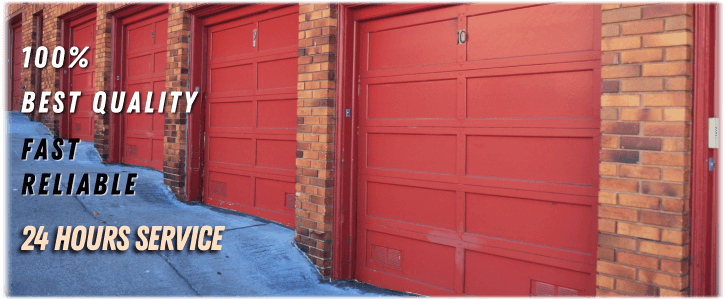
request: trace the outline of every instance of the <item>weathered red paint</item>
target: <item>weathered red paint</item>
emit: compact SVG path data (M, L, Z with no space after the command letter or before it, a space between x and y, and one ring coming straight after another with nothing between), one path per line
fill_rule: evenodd
M127 58L126 53L128 26L136 23L143 22L147 19L166 14L169 5L164 2L152 2L135 4L110 13L112 25L111 52L112 61L111 68L111 91L127 91ZM126 113L112 114L109 119L109 162L125 162L127 148L125 124L126 124ZM151 160L145 160L142 165L162 169L161 165ZM150 136L145 140L149 141L158 140L159 132L150 132ZM147 76L155 81L163 80L160 72ZM110 111L112 94L108 94L106 100L107 115ZM154 53L161 53L161 45L156 45ZM125 101L127 105L133 93L129 93ZM133 161L133 157L128 163L137 163L141 160ZM146 92L143 97L142 103L146 102ZM163 51L166 51L166 40L164 43ZM161 135L162 147L163 145L163 129ZM159 151L163 158L163 147ZM153 90L155 95L159 95L157 90ZM162 125L164 116L160 116ZM132 84L140 82L131 80ZM151 154L150 150L145 154ZM165 26L167 22L162 22ZM158 97L154 100L158 101ZM156 104L158 109L158 102Z
M357 32L354 65L342 63L341 67L354 75L352 87L342 84L343 107L352 109L351 125L338 125L341 130L355 130L354 139L338 141L350 146L352 188L351 196L356 215L355 278L375 285L430 295L529 295L536 281L575 290L582 296L595 294L595 265L596 257L600 90L600 8L594 6L459 5L412 13L410 7L403 13L387 6L365 7L342 15L346 27L341 33ZM337 243L336 263L351 252ZM456 44L457 31L466 30L468 38L465 44ZM343 278L352 271L338 268L336 275ZM343 37L341 46L344 52L352 42ZM347 221L336 219L336 227ZM347 174L336 180L348 181ZM348 197L342 190L337 197Z
M337 60L336 64L338 85L336 89L336 118L341 121L336 122L335 141L335 156L339 162L335 164L335 183L334 209L333 270L332 275L333 279L354 279L356 262L356 196L355 198L357 168L353 161L356 155L357 143L353 129L357 123L357 114L346 117L346 109L353 110L355 70L357 61L353 59L355 51L355 37L354 29L357 22L392 14L401 14L447 6L449 4L421 4L391 5L381 6L377 9L364 11L373 12L357 19L353 18L353 12L369 7L369 5L355 4L338 4L338 35Z
M92 107L95 90L96 28L96 4L74 10L61 18L62 26L61 38L62 44L66 51L66 65L61 76L61 87L69 98L69 91L79 91L83 94L77 101L75 113L71 113L69 109L65 109L61 121L61 135L66 138L76 138L86 141L94 142L94 114ZM69 69L70 61L72 61L69 51L72 46L82 48L90 47L84 56L90 62L86 68L75 67Z
M690 211L692 223L691 234L691 296L717 296L717 271L718 260L717 256L718 192L718 151L708 148L708 118L713 117L718 117L718 97L716 81L718 72L715 67L718 63L718 37L716 25L717 17L717 6L713 4L695 4L694 15L694 97L693 110L692 165L693 173L691 183L692 198ZM709 158L714 158L714 171L709 171Z
M12 80L11 87L11 94L12 98L7 100L10 102L8 106L10 110L20 110L20 107L16 105L14 99L22 99L23 93L23 89L21 86L21 72L23 67L22 36L22 16L13 19L11 26L12 33L11 36L12 40L11 57L11 76Z
M191 78L193 88L199 87L204 96L196 113L204 114L193 119L196 124L204 123L204 132L195 134L195 139L205 136L203 152L204 188L203 201L208 204L252 214L290 226L294 226L296 127L298 7L281 5L255 5L242 7L210 8L200 8L193 10L192 39L203 41L202 47L194 46L192 56L194 66L202 65L204 72L192 71ZM257 29L257 40L253 42L253 31ZM192 190L197 184L189 181Z

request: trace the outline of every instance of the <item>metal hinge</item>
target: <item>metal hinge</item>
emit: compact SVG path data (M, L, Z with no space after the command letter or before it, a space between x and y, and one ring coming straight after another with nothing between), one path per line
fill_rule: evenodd
M346 117L350 117L351 115L351 111L350 109L346 109L345 111L345 115Z
M348 237L348 243L350 244L352 241L351 237Z
M116 80L120 80L120 76L118 76L117 75Z
M155 31L152 31L152 36L151 34L153 40L155 37Z
M257 28L256 30L255 28L253 31L253 47L255 47L256 46L256 42L258 34Z
M713 171L714 167L714 160L711 156L711 158L709 158L709 171Z

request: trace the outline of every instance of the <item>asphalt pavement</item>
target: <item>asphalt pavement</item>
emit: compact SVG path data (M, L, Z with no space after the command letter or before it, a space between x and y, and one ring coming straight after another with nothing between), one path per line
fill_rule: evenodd
M147 168L120 164L103 164L91 142L82 142L78 145L74 160L68 160L69 142L62 148L66 154L62 160L33 160L34 150L26 161L21 160L24 138L33 138L38 142L42 137L52 141L52 136L41 123L32 121L18 112L8 113L8 165L9 183L8 232L9 257L7 294L11 296L301 296L400 296L404 294L353 281L324 281L303 253L293 245L294 230L272 222L248 215L203 205L190 205L178 201L163 183L163 174L159 171ZM163 251L136 251L133 246L137 239L135 230L141 225L192 226L225 226L220 251L167 250ZM88 173L92 179L91 190L97 173L118 174L138 173L133 195L79 195L45 196L37 195L41 173L62 174L62 188L66 190L68 173L76 173L76 183L82 174ZM58 226L130 226L129 238L131 247L125 251L53 250ZM49 242L45 250L21 251L21 245L27 240L22 231L26 225L44 226ZM21 188L25 173L36 174L35 195L21 195ZM49 189L54 185L52 178Z

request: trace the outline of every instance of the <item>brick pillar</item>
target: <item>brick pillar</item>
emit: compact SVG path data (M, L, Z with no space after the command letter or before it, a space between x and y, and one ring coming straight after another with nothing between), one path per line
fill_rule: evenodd
M693 7L689 4L646 5L630 4L602 4L602 52L602 145L600 171L599 243L597 269L597 295L687 295L689 284L689 217L690 131L692 92Z
M185 189L186 167L187 129L186 98L180 96L176 114L171 112L172 107L171 92L176 91L188 92L189 56L190 16L182 10L190 4L170 4L168 14L168 33L166 85L167 98L165 112L164 167L164 183L171 188L177 199L187 202ZM197 99L196 105L203 105L201 99Z
M300 4L299 27L298 110L296 177L296 228L295 243L310 259L324 278L329 278L332 272L333 200L334 133L335 119L335 77L337 18L337 7L330 4Z
M112 64L111 46L112 40L112 23L109 13L123 4L109 4L99 3L97 6L97 15L96 24L97 28L96 35L96 41L95 92L105 91L107 95L106 108L110 107L111 84L112 72L111 68ZM108 162L110 149L110 121L111 113L107 110L107 114L95 114L94 141L94 145L100 156L103 162Z

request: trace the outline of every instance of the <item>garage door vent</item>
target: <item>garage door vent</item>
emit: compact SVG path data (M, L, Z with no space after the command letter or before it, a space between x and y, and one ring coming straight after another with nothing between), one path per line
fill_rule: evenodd
M137 156L137 146L135 145L129 145L128 148L128 152L130 156Z
M533 280L531 286L531 295L534 296L578 296L578 291L573 289L546 283Z
M399 250L389 248L376 245L371 245L372 251L373 262L374 262L380 265L392 268L401 269L401 251Z
M295 209L295 204L296 198L295 194L289 193L285 193L285 207L289 209Z
M224 182L211 181L211 194L214 194L222 196L226 196L226 183Z

